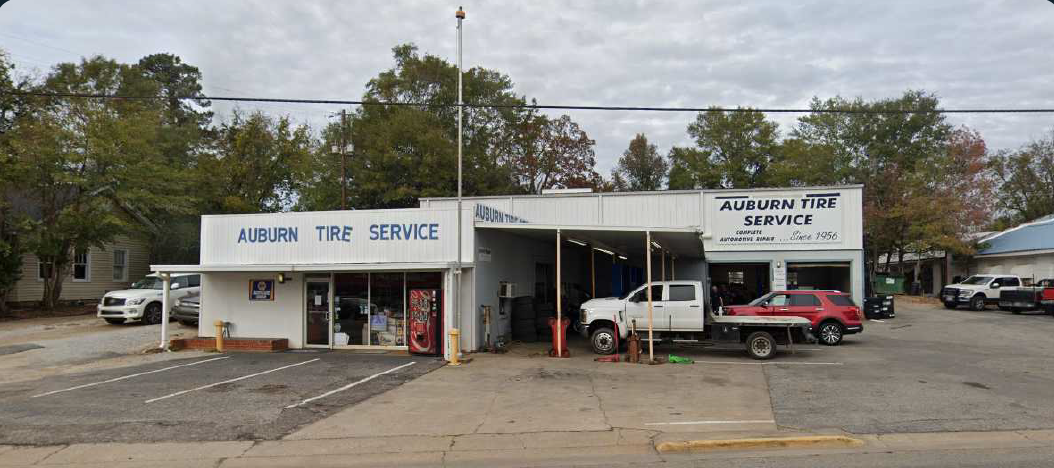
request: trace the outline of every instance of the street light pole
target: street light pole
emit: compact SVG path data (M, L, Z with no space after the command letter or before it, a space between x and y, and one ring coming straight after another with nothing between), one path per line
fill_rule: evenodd
M462 23L466 16L460 5L455 15L457 19L457 53L458 83L457 143L458 173L456 230L457 228L457 256L455 274L455 304L454 325L452 331L454 336L458 337L458 343L452 343L453 348L450 352L460 355L460 335L459 330L461 317L462 271L462 161L462 118L463 110L462 79Z

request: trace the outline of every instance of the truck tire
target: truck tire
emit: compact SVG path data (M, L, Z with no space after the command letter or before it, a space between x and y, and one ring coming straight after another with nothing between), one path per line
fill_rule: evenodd
M831 346L835 346L841 343L844 336L844 330L842 325L836 321L830 320L820 324L817 330L817 337L820 344Z
M981 311L985 310L985 302L986 296L979 294L973 297L970 302L970 306L971 310L977 311Z
M606 327L600 327L593 331L590 341L594 353L602 355L610 355L616 353L615 342L615 335L613 329Z
M747 352L753 359L760 360L772 359L776 353L776 342L772 335L767 332L762 331L758 331L750 334L747 338L745 343Z
M957 303L953 302L944 302L944 307L948 309L956 309L957 307Z
M104 318L105 321L109 324L114 325L123 324L126 320L122 318Z

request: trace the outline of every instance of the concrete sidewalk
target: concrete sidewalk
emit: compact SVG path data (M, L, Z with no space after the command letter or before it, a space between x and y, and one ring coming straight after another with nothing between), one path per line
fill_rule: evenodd
M536 433L532 435L472 437L456 436L420 436L268 441L138 444L85 444L45 447L22 447L0 446L0 466L153 467L290 467L313 466L371 467L382 466L456 466L461 467L597 465L604 466L755 457L779 455L788 457L836 453L876 453L944 450L969 450L1050 447L1054 442L1054 430L1035 431L930 433L878 435L854 435L865 442L862 447L844 448L815 447L741 451L727 450L666 454L658 453L650 440L614 431L560 433ZM720 433L705 433L709 437L727 437Z

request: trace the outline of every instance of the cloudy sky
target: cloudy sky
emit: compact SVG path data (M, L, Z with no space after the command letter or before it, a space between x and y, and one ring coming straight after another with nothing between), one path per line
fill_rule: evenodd
M806 0L498 2L489 0L480 4L465 3L465 65L497 69L512 77L518 92L546 104L654 106L705 106L804 107L813 96L893 97L910 88L936 92L946 108L1054 108L1054 4L1046 0ZM453 62L456 56L455 11L460 2L390 0L376 1L181 0L177 1L85 0L12 0L0 9L0 44L22 72L43 74L51 64L97 53L130 62L150 53L171 52L203 70L205 93L217 95L347 99L360 98L366 81L391 65L391 47L407 41ZM686 126L695 115L663 113L579 111L570 113L596 141L600 169L606 175L635 133L644 132L665 153L673 145L687 145ZM1013 148L1054 128L1054 114L952 116L950 121L979 129L992 149ZM320 126L339 107L323 105L246 105ZM786 134L795 116L775 116Z

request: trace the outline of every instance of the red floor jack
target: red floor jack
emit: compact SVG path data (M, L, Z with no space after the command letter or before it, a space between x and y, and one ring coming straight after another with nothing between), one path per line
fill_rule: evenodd
M615 325L614 334L615 353L612 355L595 358L595 362L621 362L620 358L619 349L619 337L620 335L617 321L613 321Z

